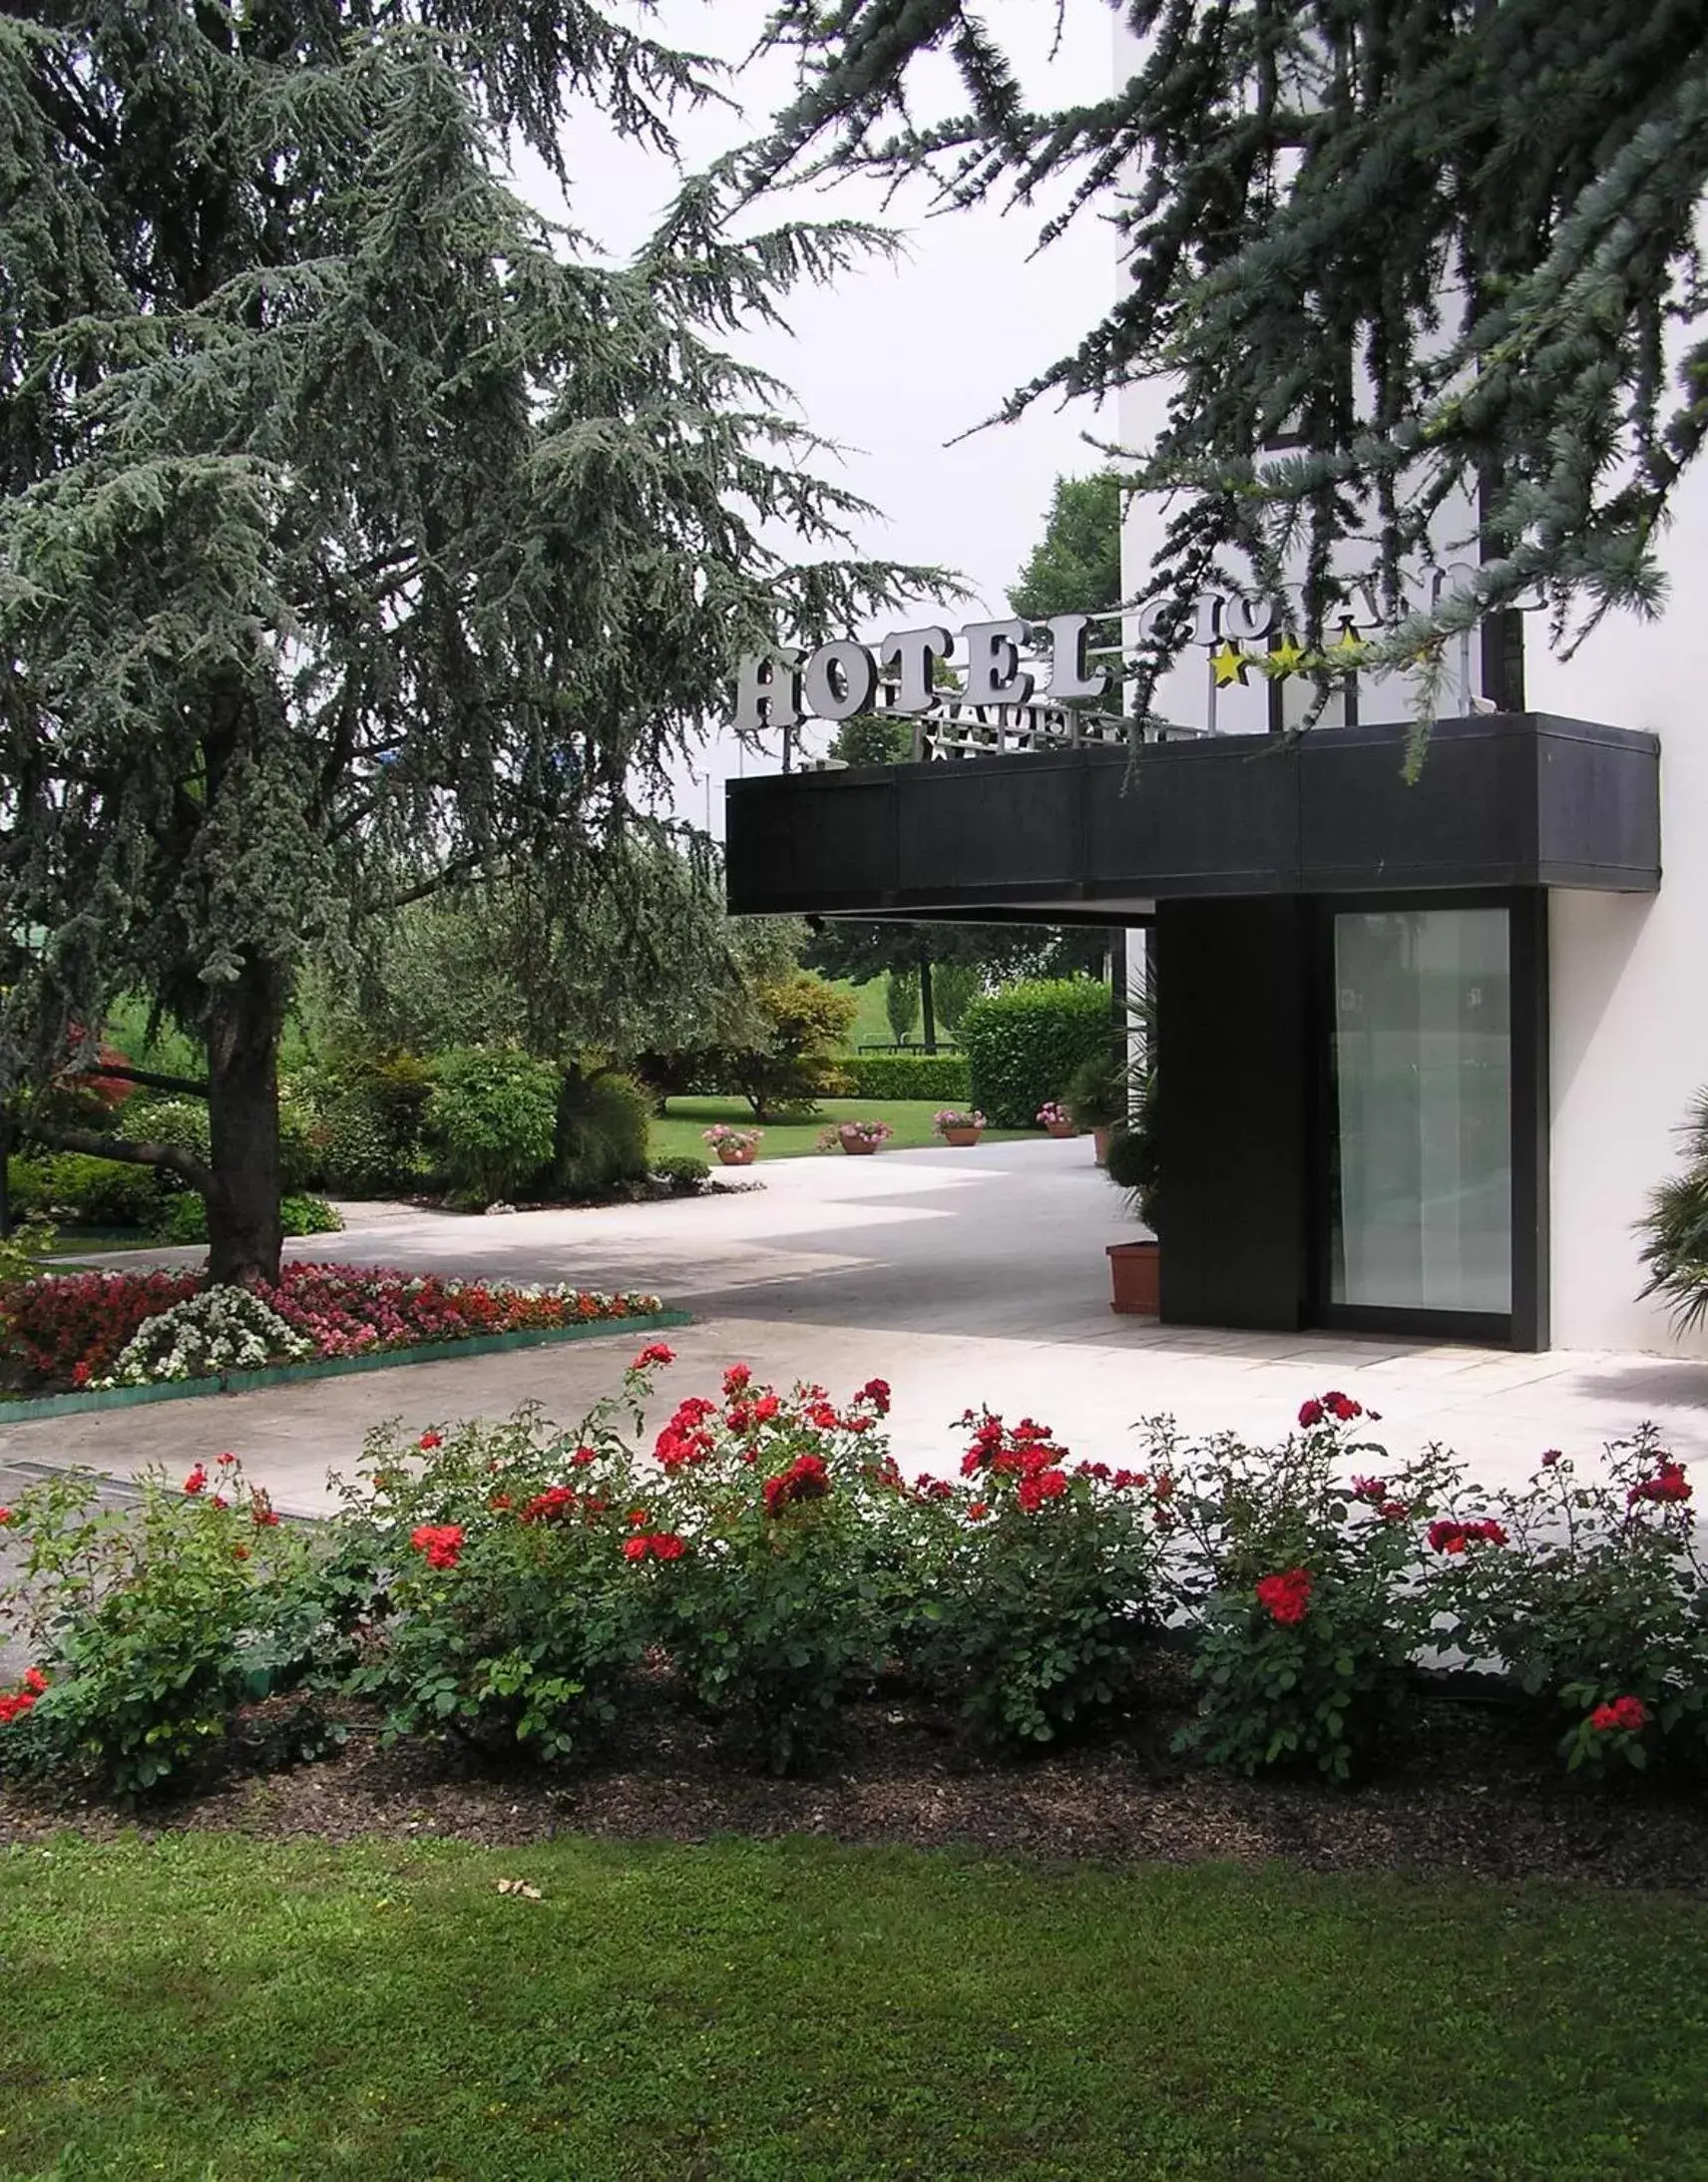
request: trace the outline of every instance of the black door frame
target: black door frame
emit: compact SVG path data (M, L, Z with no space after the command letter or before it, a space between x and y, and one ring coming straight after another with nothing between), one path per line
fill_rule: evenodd
M1334 1331L1379 1332L1538 1351L1549 1345L1549 1148L1547 892L1533 887L1324 895L1315 898L1308 1028L1311 1050L1309 1127L1309 1315L1312 1323ZM1508 912L1510 1008L1511 1310L1503 1315L1332 1303L1329 1295L1333 1216L1333 1132L1336 1118L1331 1042L1335 1018L1334 919L1337 914L1494 906Z

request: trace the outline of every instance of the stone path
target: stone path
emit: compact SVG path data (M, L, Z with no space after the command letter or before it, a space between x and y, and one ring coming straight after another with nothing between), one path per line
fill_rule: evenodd
M489 1276L652 1289L694 1311L696 1323L669 1336L681 1360L664 1378L667 1398L712 1385L723 1364L740 1356L765 1378L819 1380L837 1394L879 1374L894 1387L893 1444L905 1468L949 1467L959 1450L951 1421L979 1404L1046 1419L1076 1455L1118 1461L1134 1419L1169 1411L1191 1432L1229 1428L1265 1439L1282 1436L1304 1396L1338 1385L1384 1415L1381 1436L1398 1452L1440 1439L1492 1484L1517 1480L1549 1445L1584 1453L1652 1418L1684 1461L1708 1464L1708 1361L1563 1352L1540 1356L1335 1335L1265 1336L1164 1328L1110 1313L1103 1245L1133 1233L1084 1139L760 1163L763 1189L640 1206L464 1218L390 1206L350 1206L348 1232L307 1245L317 1256ZM395 1416L411 1434L450 1417L503 1414L531 1399L566 1421L617 1388L632 1344L616 1338L0 1428L0 1464L85 1463L122 1476L158 1463L174 1474L230 1447L283 1508L310 1513L328 1506L327 1471L352 1467L366 1429Z

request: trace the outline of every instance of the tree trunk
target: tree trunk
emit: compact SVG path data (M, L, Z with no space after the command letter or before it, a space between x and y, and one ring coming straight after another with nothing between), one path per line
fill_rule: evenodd
M285 978L275 966L248 961L237 980L216 989L208 1011L209 1108L213 1179L207 1198L210 1244L209 1283L235 1284L277 1280L282 1243L279 1197L277 1063L287 996Z
M932 965L930 959L921 959L919 972L922 1018L922 1032L926 1053L935 1055L937 1051L937 1038L935 1004L932 977Z

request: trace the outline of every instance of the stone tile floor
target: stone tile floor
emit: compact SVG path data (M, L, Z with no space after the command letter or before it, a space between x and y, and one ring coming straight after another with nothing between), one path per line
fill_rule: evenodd
M959 1451L952 1420L979 1404L1046 1419L1076 1455L1116 1460L1134 1419L1171 1412L1189 1433L1228 1428L1262 1439L1282 1436L1304 1396L1336 1384L1384 1415L1379 1435L1397 1452L1441 1440L1492 1484L1517 1480L1546 1446L1583 1454L1653 1418L1683 1461L1708 1463L1708 1361L1562 1351L1540 1356L1340 1335L1250 1335L1116 1318L1109 1310L1103 1245L1133 1232L1084 1139L883 1154L873 1160L798 1159L757 1168L762 1188L640 1206L467 1218L383 1205L350 1206L347 1232L302 1246L304 1254L477 1275L652 1289L693 1311L697 1323L669 1337L681 1360L663 1377L663 1400L710 1385L723 1364L740 1356L765 1378L819 1380L838 1393L879 1374L894 1387L893 1442L905 1468L946 1467ZM618 1386L631 1342L614 1338L244 1393L0 1427L0 1491L14 1463L88 1464L121 1478L158 1463L173 1473L230 1447L283 1507L310 1514L329 1505L326 1473L353 1465L366 1429L395 1417L412 1433L449 1417L502 1414L529 1400L568 1422Z

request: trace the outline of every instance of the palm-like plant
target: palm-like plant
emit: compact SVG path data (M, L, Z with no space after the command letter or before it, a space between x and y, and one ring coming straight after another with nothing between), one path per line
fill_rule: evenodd
M1661 1184L1652 1192L1648 1212L1639 1228L1649 1237L1640 1259L1651 1270L1642 1294L1664 1296L1679 1330L1693 1329L1708 1316L1708 1088L1699 1092L1680 1134L1684 1138L1687 1162L1684 1171Z

